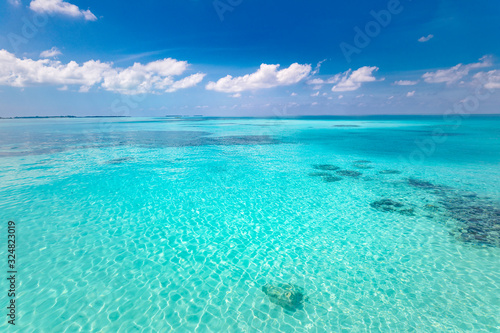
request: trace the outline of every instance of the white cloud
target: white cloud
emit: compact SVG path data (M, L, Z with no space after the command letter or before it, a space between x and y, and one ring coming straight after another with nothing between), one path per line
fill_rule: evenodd
M293 92L292 92L290 96L295 97L293 96L297 96L297 93Z
M47 50L40 53L40 57L45 58L52 58L62 54L58 48L57 47L53 47L49 50Z
M406 86L410 86L415 85L419 82L418 81L402 80L398 80L400 81L395 81L394 83L395 85Z
M77 6L62 0L33 0L30 4L29 8L37 13L41 13L58 14L76 18L83 18L89 21L94 21L98 18L89 10L80 10Z
M378 70L380 68L373 66L374 67L365 66L353 71L350 69L342 74L342 78L339 83L333 86L332 91L342 92L347 91L353 91L359 89L363 83L376 81L376 79L373 75L373 72Z
M234 78L230 75L220 79L216 82L210 82L206 85L206 89L229 93L236 93L248 90L255 90L275 87L289 85L297 83L309 75L311 71L311 64L302 65L295 63L286 68L278 71L279 65L272 65L262 64L258 70L254 73Z
M184 89L189 88L195 86L202 81L206 74L202 73L196 73L182 79L173 83L166 91L169 92L173 92L180 89Z
M341 75L342 74L338 74L325 80L321 79L322 78L317 78L309 80L306 83L310 85L315 85L316 87L312 89L319 89L325 84L334 84L340 81Z
M412 92L408 92L406 96L409 97L411 97L415 95L415 91L410 91Z
M492 61L490 56L484 56L478 60L480 62L465 65L459 64L448 69L439 70L434 72L429 72L425 73L422 77L426 83L442 83L451 84L456 82L460 80L465 76L469 74L470 70L479 68L488 67L492 65Z
M427 35L429 36L424 36L418 39L419 42L426 42L433 38L435 36L431 34Z
M480 72L474 75L474 79L475 79L484 85L484 88L489 89L500 89L500 70L491 70L493 71L484 72Z
M323 59L322 61L318 62L314 70L311 74L314 75L318 73L319 73L322 63L323 63L328 59Z
M130 67L124 68L113 67L113 63L108 63L92 60L86 62L80 65L74 61L64 64L59 61L47 59L35 60L25 58L21 59L5 50L0 50L0 85L4 85L16 87L23 87L35 85L76 85L80 86L79 91L86 92L92 87L97 86L109 91L126 94L172 92L176 90L191 87L201 82L205 74L199 73L191 75L175 82L174 77L181 75L187 70L188 62L168 58L144 64L136 63Z
M319 95L319 91L315 93L310 95L312 97L318 97Z
M320 85L325 83L325 81L321 79L317 78L315 79L314 79L307 81L307 84L314 85Z
M21 3L21 1L19 0L8 0L9 3L14 6L19 6Z

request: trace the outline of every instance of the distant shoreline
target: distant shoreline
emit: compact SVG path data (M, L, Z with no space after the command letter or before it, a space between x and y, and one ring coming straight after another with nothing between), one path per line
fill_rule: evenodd
M126 118L131 116L73 116L67 115L69 116L27 116L7 117L0 117L0 119L42 119L61 118Z
M200 118L217 120L230 119L289 119L314 120L343 119L347 120L366 119L372 119L376 118L383 119L392 119L397 118L401 119L417 117L422 118L428 117L429 118L439 118L446 115L438 114L433 115L429 114L418 114L396 115L387 115L353 115L349 116L343 115L304 115L281 117L271 116L267 117L263 116L254 117L248 116L214 116L192 115L177 115L155 116L100 116L96 115L86 116L73 116L69 115L65 116L27 116L5 117L0 117L0 119L77 119L100 118L140 118L163 119L187 119ZM500 117L500 114L468 114L467 117Z

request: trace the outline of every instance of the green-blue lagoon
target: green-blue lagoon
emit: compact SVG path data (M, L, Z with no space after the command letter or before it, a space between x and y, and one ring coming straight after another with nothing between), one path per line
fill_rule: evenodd
M12 328L6 321L8 281L3 277L1 299L4 319L0 321L0 331L39 332L279 332L500 332L500 117L477 116L448 118L426 117L291 118L116 118L0 119L0 209L2 220L1 254L3 271L7 271L7 223L12 220L16 226L16 286L17 326Z

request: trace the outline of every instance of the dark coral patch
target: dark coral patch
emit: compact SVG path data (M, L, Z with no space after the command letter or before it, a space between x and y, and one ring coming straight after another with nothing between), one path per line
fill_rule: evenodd
M129 161L134 159L131 157L121 157L123 158L118 158L110 160L104 163L107 164L121 164Z
M388 170L383 170L379 171L379 174L401 174L401 171L397 170L387 169Z
M350 170L340 170L336 172L338 175L343 176L352 177L356 177L354 178L361 176L362 174L361 172Z
M402 203L396 202L389 199L381 199L383 200L376 201L370 204L372 207L378 210L383 211L394 211L396 207L397 208L400 208L404 206Z
M414 187L426 189L437 189L441 188L441 186L435 185L429 182L412 178L409 178L408 181L409 184Z
M312 166L314 169L328 171L334 171L340 169L340 167L334 165L326 164L316 164Z
M340 177L330 175L328 176L323 177L323 181L328 183L341 181L343 179Z
M402 203L394 201L390 199L383 199L371 203L370 206L375 209L384 212L396 212L402 214L402 215L411 216L414 214L414 210L411 208L405 208L405 205Z
M500 208L495 206L490 202L471 196L468 193L461 197L450 198L450 197L445 198L441 203L447 211L450 216L459 222L460 227L459 238L463 241L496 246L500 246Z

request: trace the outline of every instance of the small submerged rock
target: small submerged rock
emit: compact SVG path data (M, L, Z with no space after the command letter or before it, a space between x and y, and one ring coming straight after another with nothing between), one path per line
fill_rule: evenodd
M340 169L340 167L334 165L326 164L316 164L312 166L314 169L328 171L334 171Z
M358 177L362 175L362 173L357 171L349 170L340 170L336 172L336 173L341 176L354 177Z
M397 170L387 169L388 170L383 170L379 171L379 174L389 174L387 175L394 174L401 174L401 171Z
M104 163L106 164L119 164L124 163L133 159L132 157L121 157L123 158L118 158L110 160L106 162Z
M402 203L394 201L390 199L383 199L371 203L370 206L375 209L384 212L396 212L400 214L408 216L412 216L414 214L414 210L411 208L406 208L406 206Z
M287 283L279 283L275 285L271 284L267 284L262 287L262 291L268 296L271 302L280 306L286 310L295 312L297 310L302 309L304 302L307 298L304 293L304 289L295 285Z

